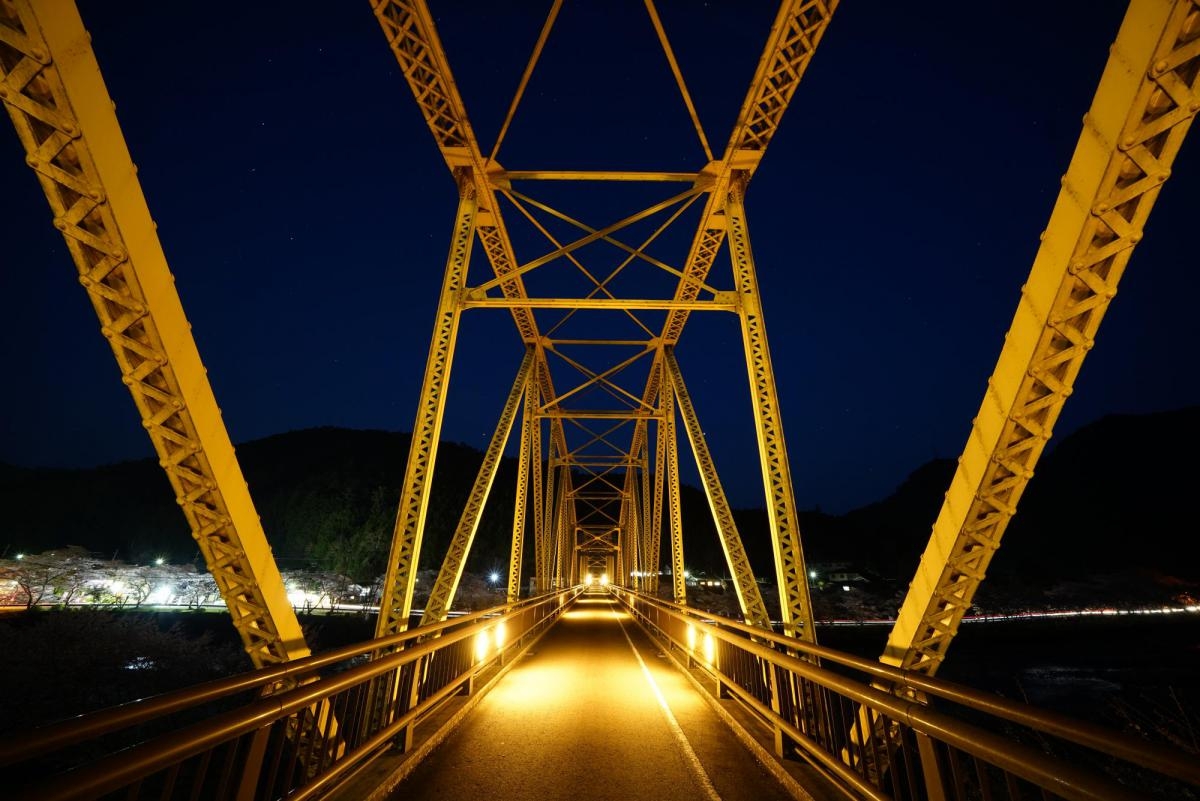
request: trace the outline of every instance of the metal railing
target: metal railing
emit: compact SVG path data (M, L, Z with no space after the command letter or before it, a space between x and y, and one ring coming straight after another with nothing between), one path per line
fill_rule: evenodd
M649 634L715 682L718 696L737 699L775 737L776 755L799 758L814 765L850 798L912 800L991 801L995 799L1200 799L1200 759L1176 750L979 691L804 642L616 587L611 590Z
M0 742L3 798L60 801L71 799L190 799L194 801L247 801L286 798L296 801L316 797L345 780L377 754L412 745L413 729L455 695L472 692L475 676L546 630L578 595L579 587L420 628L84 716Z

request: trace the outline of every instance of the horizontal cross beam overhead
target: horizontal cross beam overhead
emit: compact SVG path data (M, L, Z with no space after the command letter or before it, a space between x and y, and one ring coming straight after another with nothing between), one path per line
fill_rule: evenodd
M49 204L114 356L190 528L253 663L260 668L309 654L242 474L195 343L86 30L72 0L15 0L0 4L0 96Z
M557 259L572 253L594 242L606 239L609 235L655 215L674 206L681 204L699 194L703 190L693 188L666 199L584 236L566 245L557 248L511 270L502 275L474 287L473 291L484 291L544 266Z
M482 308L506 308L594 310L615 311L663 310L686 309L690 311L712 311L737 312L739 307L734 300L723 298L711 300L698 300L603 298L499 298L468 296L462 304L465 309Z
M594 419L637 420L656 419L659 415L653 412L640 410L547 410L537 412L536 417L540 418L581 420L586 419Z
M694 172L616 171L506 170L489 173L495 189L507 189L509 182L525 180L536 181L620 182L667 182L695 184L701 180L703 174Z
M1133 0L1117 35L1039 249L978 414L917 571L888 640L882 661L930 675L937 671L998 546L1072 388L1121 277L1200 104L1200 9L1193 0Z
M636 258L682 280L696 281L682 271L646 253L646 249L683 215L701 195L697 193L688 198L636 247L631 246L612 236L601 235L600 240L626 252L630 257L617 266L603 281L597 281L593 294L605 287ZM550 236L525 207L532 206L589 234L602 234L602 232L548 205L515 191L505 192L505 197L541 230L556 247L561 247L557 240ZM717 290L701 281L697 285L698 290L717 294Z

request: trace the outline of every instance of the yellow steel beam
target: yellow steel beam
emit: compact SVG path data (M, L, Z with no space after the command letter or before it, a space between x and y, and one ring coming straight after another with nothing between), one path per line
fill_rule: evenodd
M605 239L611 234L689 200L699 194L703 190L691 188L652 205L562 246L550 251L523 264L515 266L501 274L472 288L473 292L484 291L511 281L594 242Z
M659 385L665 389L659 395L660 416L657 428L652 517L648 542L648 563L651 574L651 582L647 590L652 594L658 594L658 574L661 564L661 540L665 484L668 475L667 460L668 411L673 415L673 409L670 404L669 382L660 380Z
M474 188L479 215L475 229L495 275L507 277L500 285L505 297L524 297L526 293L520 275L512 275L517 263L509 237L497 205L489 174L501 168L484 158L470 124L451 72L431 14L424 0L371 0L373 11L441 153L458 181L465 175ZM510 311L523 342L527 345L538 343L540 336L532 310L518 307ZM552 378L545 364L544 354L538 352L540 395L547 400L555 397ZM566 446L562 426L551 425L551 440L565 452Z
M672 559L673 599L676 604L686 605L685 559L684 561L678 446L675 422L674 401L674 394L670 387L665 387L662 398L664 425L661 431L661 441L665 446L666 461L665 466L669 512L670 538Z
M541 423L536 414L539 401L538 394L538 385L536 382L531 388L528 400L532 401L529 407L531 418L531 432L530 441L532 478L534 490L535 510L540 509L543 488L542 473L543 468L541 430ZM542 515L534 513L534 544L543 549L543 554L552 550L553 543ZM543 561L543 569L548 573L552 572L544 556ZM536 381L536 375L532 378Z
M771 630L771 621L760 591L717 472L672 349L667 349L665 363L671 384L697 464L720 540L734 583L746 623Z
M427 360L416 420L414 424L397 517L380 604L375 635L380 637L402 632L407 628L432 480L460 315L460 297L469 261L476 219L477 203L474 186L465 180L460 183L460 200L435 321L434 332Z
M741 181L733 180L727 207L730 250L737 293L741 301L740 319L754 411L755 424L775 562L784 634L815 643L815 631L788 455L781 421L773 367L762 312L761 299L741 195Z
M552 181L605 182L656 182L695 183L701 179L701 173L692 172L642 171L576 171L524 170L507 170L490 173L494 188L507 188L507 182L518 180Z
M530 456L534 453L531 443L533 429L536 424L532 411L536 406L536 382L527 378L525 389L517 479L512 530L506 599L509 604L514 603L520 598L520 581L527 514L526 509L530 502L527 491L530 466ZM531 502L534 510L534 517L541 521L539 493L535 491Z
M626 252L630 257L621 262L603 281L596 282L596 288L587 297L604 288L636 258L682 280L692 280L682 271L648 254L644 251L675 222L701 196L697 194L682 204L647 236L637 248L610 236L602 236L601 240ZM511 191L504 194L523 215L545 233L544 229L524 206L532 206L589 234L596 234L598 230L559 210L518 192ZM701 281L697 291L707 291L715 295L719 292ZM548 331L548 336L560 325L561 321ZM557 247L562 247L560 243L547 235Z
M985 395L928 543L881 660L930 675L936 672L979 585L1072 388L1148 216L1200 104L1200 9L1193 0L1133 0L1117 35L1060 192Z
M683 100L698 136L701 147L708 161L712 162L713 156L695 107L676 59L663 25L652 0L644 0L646 8L678 86Z
M515 379L463 510L422 616L421 625L440 622L446 618L453 600L485 506L492 487L497 469L510 435L518 406L530 380L531 368L534 362L534 349L527 347ZM519 506L524 509L523 476L518 481Z
M562 0L554 0L544 23L533 51L528 61L494 144L488 161L494 162L526 88L546 43L562 5Z
M686 309L690 311L716 311L733 312L737 310L737 304L725 294L712 300L639 299L629 298L507 298L487 297L480 294L467 295L463 302L463 308L505 308L594 310L621 311Z
M578 420L583 419L607 419L643 421L657 417L657 413L643 410L548 410L537 412L536 417L542 418Z
M710 189L675 295L676 300L694 300L706 280L726 233L725 206L729 181L734 170L753 172L761 160L838 5L838 0L784 0L781 4L722 158L705 166L700 181ZM690 312L687 308L669 311L659 339L663 347L677 344ZM661 371L653 369L642 399L650 404L658 395ZM657 364L663 356L659 353L655 358ZM634 441L632 452L641 444Z
M255 665L261 667L308 655L308 650L251 499L201 361L87 33L72 0L17 0L0 3L0 96L52 209L55 227L61 231L118 364L195 539L227 605L244 647Z

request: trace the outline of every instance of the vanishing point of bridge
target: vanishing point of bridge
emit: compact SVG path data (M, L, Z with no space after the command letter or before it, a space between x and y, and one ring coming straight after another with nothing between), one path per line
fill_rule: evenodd
M1200 769L1181 754L938 680L936 675L1052 431L1200 103L1200 7L1195 0L1133 0L1120 27L977 416L916 574L878 663L817 645L789 465L743 198L836 9L838 0L782 1L729 139L713 152L653 0L641 21L655 31L704 156L692 171L508 170L499 161L504 138L563 3L553 1L496 142L486 151L473 132L430 13L424 1L371 0L375 15L457 187L459 198L373 641L310 655L238 465L82 21L71 0L0 0L0 94L185 517L257 671L88 716L2 744L6 796L37 798L366 798L397 789L398 797L486 792L501 797L654 797L1045 798L1187 797L1200 783ZM461 315L487 308L510 314L523 344L512 386L419 625L411 627L413 591ZM773 549L778 611L769 608L756 581L674 352L692 313L738 316ZM679 493L679 426L698 467L743 616L738 622L706 617L687 606ZM520 454L506 604L491 610L448 619L484 505L514 428ZM536 197L546 181L586 196L600 186L630 188L631 206L625 215L595 227ZM679 253L662 246L683 225L692 235ZM522 597L525 552L533 554L532 594ZM664 561L673 586L657 587Z

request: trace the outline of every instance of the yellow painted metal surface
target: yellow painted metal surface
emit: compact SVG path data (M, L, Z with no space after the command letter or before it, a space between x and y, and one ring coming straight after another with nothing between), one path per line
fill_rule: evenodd
M732 509L727 500L704 436L672 349L666 351L666 366L688 438L698 465L706 496L714 519L721 544L735 587L744 618L748 624L770 629L771 621L760 591L734 519Z
M881 660L930 675L937 671L1025 489L1080 370L1153 205L1200 104L1200 8L1190 0L1133 0L1115 41L1033 265L985 395L929 540Z
M236 458L191 331L87 33L72 0L19 0L0 5L0 96L50 204L56 228L61 231L122 374L200 550L229 609L244 647L257 667L306 656L308 650Z
M739 313L754 412L754 418L774 553L784 633L815 643L815 629L790 470L788 453L785 443L770 351L768 345L755 266L746 225L740 181L734 181L727 207L730 247L736 285L741 304Z
M649 427L640 423L671 402L661 379L664 349L676 343L692 311L740 311L738 292L710 287L706 278L726 237L728 189L735 173L746 179L757 167L837 6L836 1L790 0L781 3L727 145L720 158L713 158L664 26L652 1L646 3L646 23L654 29L708 161L696 171L554 170L507 171L497 160L502 141L557 18L562 3L552 3L497 140L489 151L479 147L428 7L422 0L372 0L375 14L447 166L473 190L479 206L475 229L494 276L464 288L460 309L508 309L524 344L537 347L538 415L550 418L548 449L551 474L541 504L554 505L554 516L544 515L542 542L535 541L535 586L541 591L590 549L618 551L623 572L632 564L657 566L662 495L658 488L679 480L664 461L678 450L659 446L659 461L649 465ZM685 190L603 226L590 226L513 189L515 182L568 181L585 189L596 182L686 183ZM566 354L553 337L558 326L579 312L616 314L640 327L647 339L641 354L596 366ZM582 296L530 298L523 282L528 274L566 261L595 285ZM634 261L668 273L678 282L669 297L624 297L610 287L611 280ZM675 265L650 256L646 249L692 205L704 201L693 244ZM546 237L549 249L520 261L508 235L501 199ZM584 248L601 241L625 251L627 260L606 275L590 269L583 259ZM622 480L599 480L614 470L634 471L641 468L657 475L654 500L646 483L639 507L629 505L636 489L622 490ZM569 466L581 472L583 482L606 490L608 504L620 504L625 511L603 515L604 501L585 501L571 490ZM785 544L775 549L787 558L781 574L792 576L800 563L794 529L784 525ZM535 209L581 231L574 240L560 241L532 214ZM632 225L660 214L667 220L638 244L622 241ZM578 399L599 388L615 399L612 409L573 410ZM642 387L624 385L628 368L642 358L650 360L648 377ZM562 322L543 333L535 324L534 310L563 310ZM567 364L570 380L585 377L562 392L555 390L554 366ZM665 321L651 329L637 313L666 310ZM396 549L403 553L413 532L398 525ZM388 574L386 594L401 597L393 585L406 579L397 571ZM607 418L618 422L610 429L592 429L587 422ZM612 340L601 334L590 342L599 346ZM783 440L772 433L766 445ZM620 421L639 421L622 430ZM778 482L767 491L779 496ZM557 495L554 484L568 491ZM798 601L788 609L807 607ZM596 449L612 451L598 457Z
M388 561L376 630L377 637L398 633L407 629L432 479L461 310L459 302L473 241L478 204L473 186L464 181L460 185L460 201L436 317L434 332L428 356L401 494L400 504Z
M421 625L443 621L449 612L488 497L520 404L529 382L533 363L533 348L527 348L473 485L422 615ZM525 505L523 477L518 480L518 501L516 505L523 515ZM526 467L527 459L522 451L522 467Z

